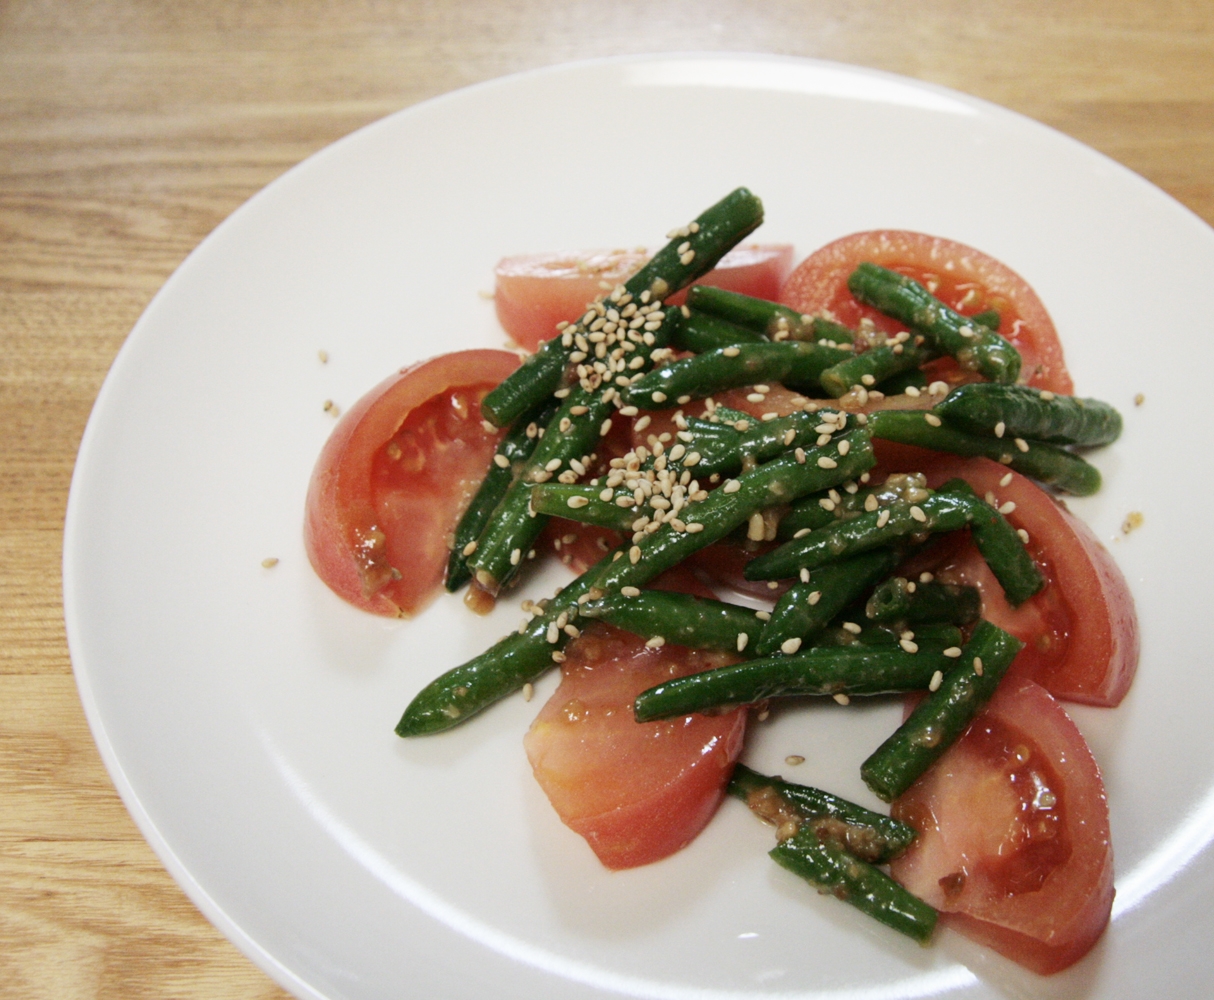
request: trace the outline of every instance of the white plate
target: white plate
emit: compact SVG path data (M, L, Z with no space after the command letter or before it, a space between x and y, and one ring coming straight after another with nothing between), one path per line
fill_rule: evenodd
M112 778L148 840L204 913L270 974L301 997L539 998L1143 996L1200 994L1213 972L1214 682L1191 623L1207 620L1214 533L1203 517L1210 422L1197 423L1176 374L1214 371L1207 290L1214 272L1214 232L1155 188L1091 150L1035 123L957 93L857 68L768 57L665 55L565 66L475 86L396 114L328 148L268 187L211 234L167 283L128 338L98 398L78 459L67 520L63 587L71 651L84 706ZM796 882L765 858L771 834L732 802L689 849L648 869L609 874L558 820L531 779L520 740L538 705L515 698L446 735L402 742L391 731L401 709L429 678L474 654L517 622L514 603L479 621L446 596L413 623L386 622L343 606L311 573L300 544L302 503L311 466L332 425L323 400L346 406L397 366L451 348L503 344L485 298L499 256L537 250L651 243L740 183L765 198L764 241L793 241L802 253L852 230L897 226L950 236L995 254L1034 284L1056 319L1079 390L1123 407L1126 436L1095 458L1108 480L1100 496L1074 505L1112 549L1137 595L1145 648L1138 683L1119 711L1076 710L1107 779L1117 857L1117 918L1102 944L1073 971L1042 981L946 932L925 951ZM832 706L756 728L747 759L776 771L790 752L810 758L796 776L870 802L856 767L898 717L894 705L844 710ZM1145 512L1145 526L1123 541L1118 527L1131 509ZM523 591L535 597L553 585L555 570Z

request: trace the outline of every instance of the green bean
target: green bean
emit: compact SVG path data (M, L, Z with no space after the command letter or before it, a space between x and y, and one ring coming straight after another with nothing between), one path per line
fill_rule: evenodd
M993 695L1000 680L1023 645L1020 640L987 621L979 622L952 669L945 674L939 687L921 702L898 730L861 765L861 776L870 789L883 800L890 801L902 794L959 738L979 711Z
M582 616L597 618L647 639L662 637L666 642L695 648L740 653L748 649L757 638L763 625L754 610L723 602L671 591L645 590L631 598L615 592L601 600L587 603L582 610Z
M661 409L732 388L767 382L779 382L791 389L819 390L819 374L842 359L847 352L809 342L788 341L779 343L751 343L722 348L679 360L651 372L625 390L623 395L628 402L649 409Z
M822 387L829 395L837 398L844 395L857 385L870 388L902 373L918 370L920 366L936 356L935 351L908 343L877 346L861 353L852 354L821 373L819 380Z
M611 501L604 501L600 498L603 491L599 487L581 484L543 483L531 487L531 509L539 515L556 516L621 532L631 533L633 524L637 517L631 508L622 507Z
M935 582L912 582L903 577L891 577L874 590L865 607L865 615L868 620L878 622L898 622L913 625L940 623L967 625L977 620L981 611L981 595L975 587Z
M969 484L961 479L953 479L939 488L955 495L966 495L972 498L974 514L971 524L971 530L973 541L1002 587L1008 600L1013 606L1017 606L1039 591L1045 584L1044 578L1016 531L999 511L978 497Z
M924 642L915 653L906 651L914 640L908 640L908 647L871 646L815 647L793 654L749 660L741 663L673 679L643 691L634 702L634 714L639 722L685 715L731 705L751 704L772 698L800 696L873 695L927 689L935 673L947 669L955 662L943 655L944 647Z
M1011 438L1020 437L1049 443L1090 447L1109 444L1119 437L1122 427L1121 416L1115 408L1098 400L1059 395L1027 386L974 383L956 387L933 411L959 429L977 434L1000 434Z
M695 285L689 290L687 304L693 310L699 310L773 338L784 333L792 340L829 341L833 344L851 343L854 339L854 332L842 325L821 317L808 317L786 306L739 293L708 286Z
M745 188L738 188L703 213L681 234L676 236L623 285L623 294L612 293L601 306L603 312L612 307L623 309L629 302L658 303L711 269L724 254L763 221L762 202ZM499 427L508 425L558 390L565 376L575 336L594 320L594 309L589 307L583 319L545 343L533 356L482 400L482 412L489 421Z
M976 323L981 324L997 332L1001 324L1001 316L998 310L990 309L968 317L971 323Z
M788 640L808 638L831 621L835 615L892 570L902 557L895 549L879 549L819 568L805 581L794 584L777 602L759 638L755 656L769 656L778 653Z
M850 629L844 625L827 627L812 636L811 647L870 646L898 646L904 638L936 648L947 648L961 645L964 639L958 626L933 624L917 625L913 630L906 627L908 623L886 624L863 627L849 621ZM846 617L851 611L845 611L838 618ZM861 613L853 617L864 618Z
M710 314L692 311L678 323L671 343L677 349L700 353L747 343L766 343L767 339L762 334Z
M931 412L917 411L885 410L868 415L868 426L874 437L965 456L982 456L996 460L1027 476L1078 496L1090 495L1099 489L1101 480L1099 471L1079 456L1052 445L1022 438L1012 439L972 435L947 426L935 426L931 421L941 419Z
M547 426L557 407L558 401L550 400L534 411L521 417L499 444L487 474L455 528L445 581L446 590L453 592L470 580L472 574L467 565L466 547L478 539L513 480L532 453L539 438L539 429Z
M848 287L857 299L893 317L924 336L941 352L952 355L963 369L975 371L994 382L1014 383L1020 371L1021 359L1015 348L995 331L956 312L930 294L922 285L910 278L871 263L861 263L849 278Z
M921 943L926 943L933 933L938 917L937 911L904 888L878 868L853 856L833 835L828 823L812 821L803 825L797 835L782 842L769 855L783 867L804 879L821 893L833 895L886 925Z
M938 492L917 504L898 503L817 529L751 561L743 573L748 580L773 580L795 576L802 568L811 570L846 557L891 544L909 536L956 530L969 524L973 516L972 506L966 498Z
M785 781L778 776L768 777L738 763L735 768L726 792L744 802L759 816L778 826L785 822L789 809L802 820L831 820L837 837L852 854L874 864L884 864L903 853L918 835L913 827L817 788Z
M925 477L919 473L903 474L889 475L882 484L860 488L858 484L845 485L843 491L833 490L809 495L791 505L779 524L777 538L785 541L803 536L809 531L843 520L849 520L870 510L899 503L918 503L930 496Z
M929 384L926 374L920 369L912 369L894 375L878 383L877 389L886 396L905 394L910 387L922 392L926 390Z

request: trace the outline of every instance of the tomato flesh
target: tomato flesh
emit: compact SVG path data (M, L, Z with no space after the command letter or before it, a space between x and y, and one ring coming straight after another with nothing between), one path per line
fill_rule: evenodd
M1113 898L1113 868L1106 798L1100 773L1083 738L1059 704L1040 685L1005 680L991 702L954 746L892 806L892 814L920 831L914 845L890 867L895 879L942 912L957 930L1037 972L1050 974L1073 964L1089 950L1107 926Z
M1073 383L1065 364L1061 343L1044 305L1023 278L994 258L959 242L908 231L880 230L853 234L835 241L812 254L795 269L781 291L781 301L806 314L830 313L840 322L855 329L863 318L871 321L877 329L893 334L904 328L896 321L854 299L847 287L847 279L859 263L868 261L902 273L922 283L938 298L963 315L973 315L996 308L1001 316L999 332L1016 347L1022 356L1021 382L1063 394L1073 394ZM944 359L929 366L935 377L945 377L956 364Z
M587 304L604 294L603 282L610 288L625 281L649 259L651 252L619 250L537 254L504 258L495 268L495 307L500 324L517 344L532 351L556 333L556 323L575 320L585 312ZM792 245L751 245L734 248L721 259L715 269L702 277L699 282L774 301L792 265ZM685 292L670 298L671 304L682 304Z
M452 353L422 362L386 379L359 400L340 420L319 456L309 487L305 520L305 546L315 571L335 593L358 607L387 616L414 616L440 589L452 531L484 475L501 435L484 429L479 408L482 398L519 364L517 356L505 351L473 350Z
M560 686L540 712L523 742L536 778L563 822L584 838L606 868L621 869L647 864L676 852L692 840L715 813L742 746L746 717L744 708L714 716L697 715L641 725L633 720L632 703L640 692L667 679L734 662L731 657L672 645L649 649L642 638L597 622L567 647Z

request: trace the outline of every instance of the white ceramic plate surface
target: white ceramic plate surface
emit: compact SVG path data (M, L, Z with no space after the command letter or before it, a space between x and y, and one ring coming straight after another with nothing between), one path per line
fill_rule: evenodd
M1092 150L1015 114L942 89L857 68L768 57L674 55L579 64L493 81L405 110L332 145L269 186L214 232L170 279L126 341L98 399L79 454L67 520L63 587L72 658L89 721L117 787L148 840L201 909L250 956L301 998L669 998L1132 997L1201 995L1213 976L1214 679L1195 624L1209 619L1213 531L1203 515L1211 432L1177 375L1214 371L1208 289L1214 274L1214 231L1155 188ZM556 817L530 776L520 740L540 703L514 698L445 735L403 742L391 732L402 708L427 680L477 652L517 623L514 600L483 621L446 595L414 622L383 621L343 605L310 571L301 544L302 501L313 462L333 423L322 401L348 405L397 366L452 348L503 345L486 291L499 256L551 249L653 244L739 183L762 195L769 220L755 238L795 243L800 254L857 229L902 227L948 236L995 254L1033 283L1058 323L1079 392L1114 402L1127 417L1123 440L1094 456L1108 483L1098 496L1072 505L1114 552L1139 601L1144 653L1136 686L1118 711L1074 710L1106 775L1117 861L1116 919L1100 946L1073 970L1043 981L947 932L924 950L802 885L767 860L771 832L731 801L689 849L646 869L610 874ZM875 804L857 777L858 764L897 722L897 706L791 711L753 730L746 760L776 772L791 752L808 758L795 777ZM518 594L539 597L564 575L556 567ZM1145 526L1123 539L1118 527L1132 509L1145 513Z

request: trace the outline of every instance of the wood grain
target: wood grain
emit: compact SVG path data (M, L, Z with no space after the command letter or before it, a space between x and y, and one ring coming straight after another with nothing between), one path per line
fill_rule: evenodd
M148 300L194 245L245 199L310 153L381 115L457 87L558 61L632 52L733 49L818 57L863 64L954 87L1021 111L1090 144L1145 176L1214 223L1214 2L930 2L911 5L843 0L754 3L731 0L657 3L542 0L438 2L110 2L0 2L0 898L0 996L38 1000L286 996L204 921L159 865L124 810L98 758L76 695L62 627L59 569L63 517L74 457L92 401L117 350Z

